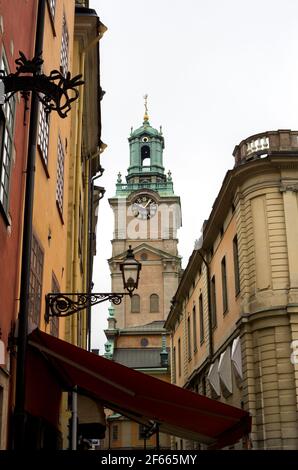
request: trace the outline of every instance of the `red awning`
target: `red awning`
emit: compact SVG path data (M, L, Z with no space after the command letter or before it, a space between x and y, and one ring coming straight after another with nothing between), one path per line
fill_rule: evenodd
M251 427L251 418L247 412L165 382L96 355L35 329L28 337L29 347L28 359L30 360L30 347L33 352L38 350L48 362L50 370L54 368L65 388L71 389L75 386L82 392L96 399L105 406L144 425L150 426L154 423L159 424L160 431L184 438L202 442L214 447L219 448L236 442L243 436L249 434Z

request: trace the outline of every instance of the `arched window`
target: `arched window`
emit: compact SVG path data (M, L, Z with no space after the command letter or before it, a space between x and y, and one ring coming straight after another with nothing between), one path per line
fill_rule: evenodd
M151 313L155 313L159 312L159 296L156 294L152 294L150 297L150 311Z
M131 298L131 312L134 313L139 313L140 311L140 296L138 294L134 294Z
M149 166L150 164L150 147L147 145L143 145L141 148L141 162L143 167L144 165L144 161L147 160L145 163L145 167L146 165ZM149 163L148 161L149 158Z

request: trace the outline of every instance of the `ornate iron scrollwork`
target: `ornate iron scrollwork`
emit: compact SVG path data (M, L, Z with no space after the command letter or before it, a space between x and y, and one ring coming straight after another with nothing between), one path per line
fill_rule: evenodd
M108 300L109 301L116 305L120 304L124 295L131 295L125 292L125 293L52 293L46 294L46 307L45 320L47 324L50 317L66 317L71 315L86 308Z
M83 84L82 75L77 75L72 78L69 71L64 77L61 72L57 70L51 70L49 77L41 73L41 69L43 62L40 54L32 59L27 59L23 52L19 51L20 57L15 62L17 65L16 72L5 75L5 71L0 70L0 79L4 84L6 97L5 101L9 100L15 93L19 92L28 97L28 92L35 91L38 95L39 100L43 103L46 112L56 111L61 118L65 118L71 107L71 103L77 99L79 95L77 87Z

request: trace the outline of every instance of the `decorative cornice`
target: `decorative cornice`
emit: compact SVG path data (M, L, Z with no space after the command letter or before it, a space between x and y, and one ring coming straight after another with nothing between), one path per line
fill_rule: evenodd
M282 183L280 186L280 192L292 191L293 192L298 192L298 183Z

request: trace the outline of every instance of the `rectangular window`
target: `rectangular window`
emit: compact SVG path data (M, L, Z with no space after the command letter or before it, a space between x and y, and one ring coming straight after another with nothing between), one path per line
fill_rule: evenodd
M223 310L223 314L225 314L227 312L228 308L228 300L227 281L226 263L226 259L224 256L221 262L221 267L222 287L222 294Z
M9 203L9 195L11 172L13 152L13 139L15 115L15 98L11 98L0 107L0 204L6 216L8 215ZM2 53L0 64L0 69L5 71L5 75L9 74L8 66L4 56Z
M137 294L133 294L131 298L131 312L134 313L140 313L140 296Z
M193 342L194 352L198 351L197 350L197 329L196 312L196 307L194 304L193 309Z
M43 250L35 236L33 234L32 238L31 255L30 276L29 299L29 318L33 324L39 326L40 320L41 303L42 293L43 266L44 260L44 255Z
M172 360L172 367L173 383L176 384L176 347L173 347Z
M64 14L63 19L62 35L61 46L60 65L60 69L63 76L66 77L66 75L68 71L68 57L69 41L69 37L67 25L65 16Z
M180 378L181 376L181 341L179 337L178 342L178 374Z
M65 159L63 146L62 143L60 136L58 136L57 165L57 176L56 195L56 199L59 210L62 216L63 212L63 203L64 181L64 159Z
M203 302L203 298L202 294L200 294L199 299L199 309L200 327L200 343L201 345L204 341L204 317Z
M150 313L158 313L159 311L159 296L156 294L152 294L150 297Z
M234 269L235 289L235 294L238 295L240 291L240 280L239 265L239 261L238 242L237 235L236 235L233 240L233 251L234 265Z
M45 165L48 166L48 155L49 135L49 113L45 112L45 108L43 104L41 103L40 102L39 116L38 139L38 146Z
M213 276L211 280L211 293L210 291L211 297L211 322L212 328L215 328L217 325L217 318L216 299L216 285L215 276Z
M113 441L118 440L119 437L118 426L119 425L115 424L112 427L112 439Z
M187 331L188 353L188 359L191 359L192 354L191 353L191 332L190 317L188 317L187 322Z
M56 337L59 337L59 317L55 316L51 317L50 318L50 334ZM59 293L60 291L60 287L56 277L54 273L52 273L52 292L55 293Z

